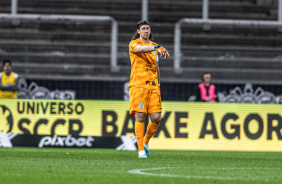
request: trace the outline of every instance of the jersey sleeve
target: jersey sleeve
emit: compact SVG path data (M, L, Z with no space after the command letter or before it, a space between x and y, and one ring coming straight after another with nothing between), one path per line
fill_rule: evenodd
M134 40L130 42L129 47L129 51L133 53L135 53L135 49L137 45L139 45L137 41Z

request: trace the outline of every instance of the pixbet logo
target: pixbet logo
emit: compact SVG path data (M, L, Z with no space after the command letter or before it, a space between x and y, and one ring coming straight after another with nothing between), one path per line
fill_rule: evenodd
M78 138L73 137L70 135L69 135L66 137L60 137L57 135L52 136L54 137L48 136L46 136L41 139L39 144L38 147L50 146L67 147L71 147L75 146L80 147L86 146L87 147L92 147L92 143L94 142L94 138L90 136L89 136L86 138L82 137Z

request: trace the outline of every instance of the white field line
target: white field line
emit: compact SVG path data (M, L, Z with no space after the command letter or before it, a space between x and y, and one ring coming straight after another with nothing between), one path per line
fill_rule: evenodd
M179 167L162 167L158 168L140 169L129 170L128 173L135 174L145 175L152 176L167 177L180 178L184 178L191 179L189 178L196 179L207 179L226 180L244 180L248 181L261 180L266 180L263 178L258 177L254 177L247 179L246 177L246 179L238 177L231 177L225 176L227 177L213 176L196 176L188 175L184 176L182 175L168 174L144 172L145 171L150 171L168 169L172 169L181 168ZM281 168L205 168L201 167L203 168L196 168L201 170L205 169L228 170L252 170L250 169L257 170L264 170L274 169L274 170L279 169Z

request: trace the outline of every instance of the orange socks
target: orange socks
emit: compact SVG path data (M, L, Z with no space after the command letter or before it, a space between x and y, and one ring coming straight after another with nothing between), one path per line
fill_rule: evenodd
M137 142L137 143L139 150L140 151L144 150L143 145L144 128L144 123L142 122L135 122L135 131Z
M137 142L138 147L139 151L140 151L144 150L143 143L144 127L144 123L142 122L135 122L135 131ZM150 122L148 125L146 134L144 138L144 143L148 144L150 139L154 135L158 128L159 124L157 124Z
M149 142L149 141L156 131L157 131L159 124L157 124L150 122L148 125L146 134L144 138L144 143L148 144Z

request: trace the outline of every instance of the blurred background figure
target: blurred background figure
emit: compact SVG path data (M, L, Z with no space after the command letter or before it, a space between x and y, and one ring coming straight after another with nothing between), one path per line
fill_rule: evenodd
M196 87L194 95L196 96L196 100L194 101L209 102L215 102L217 99L217 91L214 84L211 84L211 73L207 72L206 72L202 74L202 83L201 83Z
M1 72L0 77L1 84L0 85L0 98L3 99L17 99L18 81L19 77L17 73L13 72L12 71L12 62L9 60L4 60L3 63L3 72Z

